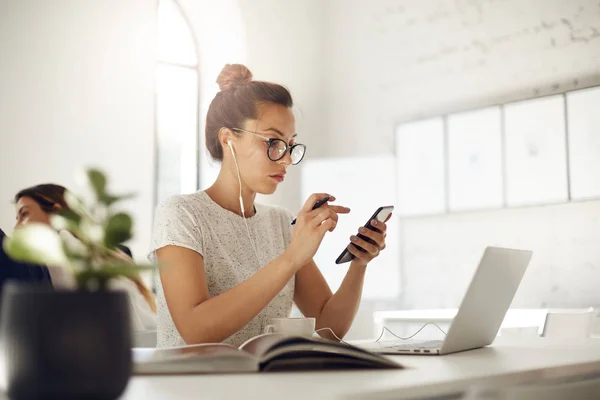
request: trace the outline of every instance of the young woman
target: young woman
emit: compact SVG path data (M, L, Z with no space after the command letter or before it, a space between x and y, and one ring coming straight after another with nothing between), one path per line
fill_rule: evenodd
M209 189L192 194L172 196L159 205L155 217L151 258L157 259L160 265L157 287L158 322L158 347L222 341L237 345L261 333L272 317L289 317L293 301L305 317L316 317L316 329L328 327L341 339L350 327L360 301L367 264L385 248L386 224L372 221L378 231L358 229L376 244L372 244L352 235L352 243L366 251L361 251L351 244L348 250L355 256L338 291L333 295L313 259L326 232L335 229L339 214L349 213L349 208L328 203L313 211L313 204L330 194L320 193L311 195L298 214L296 225L290 226L294 216L284 209L255 203L256 193L272 194L284 179L287 168L303 160L306 147L297 143L292 97L287 89L277 84L252 80L251 72L244 65L226 65L217 80L221 90L211 103L206 119L206 143L211 156L222 164L219 176Z
M21 190L14 198L16 210L16 228L34 222L50 225L51 216L60 210L69 208L64 197L66 189L62 186L54 184L43 184ZM111 282L112 288L124 290L128 293L130 301L130 310L133 332L156 330L156 305L154 295L144 284L139 277L134 278L119 278ZM53 286L60 288L72 288L75 284L74 278L58 266L48 266ZM126 262L132 262L129 248L123 247L121 251L116 249L113 253L114 258ZM70 232L60 231L60 235L67 240L77 242L76 238Z

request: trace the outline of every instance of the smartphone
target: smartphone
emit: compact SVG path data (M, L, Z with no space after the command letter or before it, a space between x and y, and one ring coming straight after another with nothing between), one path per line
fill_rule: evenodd
M371 226L371 221L376 219L377 221L384 222L394 210L394 206L382 206L377 209L374 214L370 217L368 222L363 226L368 229L375 230L377 229ZM350 261L356 257L350 253L346 247L334 263L338 264L342 264ZM372 240L363 235L359 234L357 236L367 241L372 243ZM356 246L359 250L364 251L364 250L357 246Z

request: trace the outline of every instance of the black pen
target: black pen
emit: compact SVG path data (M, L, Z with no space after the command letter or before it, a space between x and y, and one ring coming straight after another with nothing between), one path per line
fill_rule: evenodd
M320 207L330 200L331 196L327 196L317 202L315 204L312 208L312 210L314 210ZM291 225L294 225L296 222L296 217L291 223Z

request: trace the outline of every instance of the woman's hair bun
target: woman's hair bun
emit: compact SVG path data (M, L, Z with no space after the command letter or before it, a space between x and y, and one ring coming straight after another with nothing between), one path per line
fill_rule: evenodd
M217 82L221 91L225 91L234 89L239 86L250 83L252 80L252 74L250 70L245 66L241 64L228 64L224 66L217 79Z

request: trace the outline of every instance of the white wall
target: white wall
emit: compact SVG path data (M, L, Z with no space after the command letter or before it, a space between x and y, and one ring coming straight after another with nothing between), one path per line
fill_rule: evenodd
M393 128L400 122L444 112L455 111L600 84L600 0L588 0L425 1L411 0L331 0L326 3L325 83L327 110L326 121L329 156L360 156L392 153L394 148ZM600 201L576 204L474 213L408 220L403 223L401 241L404 306L411 308L457 306L483 248L486 244L500 244L531 248L536 252L515 303L521 306L579 306L600 305L600 256L598 252Z
M10 202L17 191L31 185L47 182L60 183L76 190L74 173L77 168L91 165L104 169L109 175L111 188L116 192L134 192L138 194L135 200L123 204L135 217L135 239L130 243L136 258L144 258L149 246L153 203L154 171L154 69L156 42L156 2L152 0L58 0L50 2L43 0L1 0L0 5L0 140L0 226L9 233L14 223L14 210Z
M324 116L322 59L324 26L327 22L324 18L324 3L319 0L287 1L271 0L238 0L245 24L247 59L248 65L255 75L255 79L271 81L284 85L291 91L295 104L296 123L298 136L297 141L308 145L307 158L326 154L320 144L327 135L322 122ZM299 167L290 166L286 179L273 196L263 197L261 201L285 206L295 213L301 207L305 199L301 199Z
M404 220L402 227L402 271L403 303L406 308L436 308L457 307L460 302L485 247L489 245L533 250L534 255L513 303L514 307L547 308L600 306L600 201L589 201L580 203L468 213L436 217Z
M392 150L392 133L396 123L438 113L476 107L482 104L494 104L524 97L531 97L600 83L600 2L596 0L486 0L464 1L439 0L433 1L403 0L329 0L327 10L328 41L325 53L327 60L325 81L328 85L328 137L332 143L330 155L377 154Z

